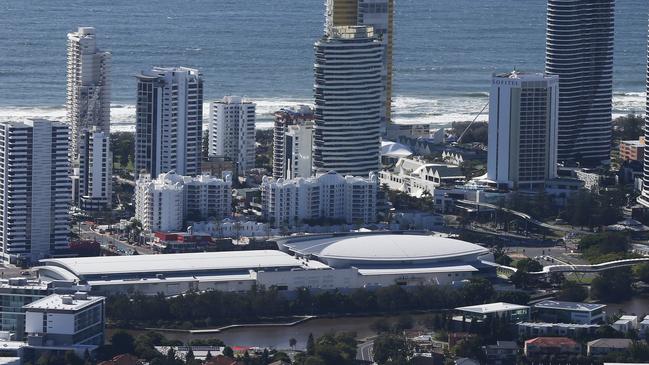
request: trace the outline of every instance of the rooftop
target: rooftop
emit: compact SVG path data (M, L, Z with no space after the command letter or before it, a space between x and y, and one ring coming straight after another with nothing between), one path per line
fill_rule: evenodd
M456 310L461 311L484 314L489 313L496 313L506 311L519 310L524 309L528 309L531 307L527 306L501 302L491 303L480 305L468 306L455 308Z
M210 252L155 255L109 256L78 258L45 259L40 261L48 268L52 266L62 268L74 274L80 278L91 275L100 275L134 273L166 273L170 272L195 274L201 271L262 269L285 268L329 268L325 265L317 266L317 263L306 262L295 258L285 253L274 250L249 250L244 251Z
M104 300L106 298L99 296L89 296L85 293L79 293L72 295L67 295L53 294L23 306L24 309L56 310L77 311Z
M612 338L601 338L588 342L588 346L591 347L617 348L628 348L632 343L632 339Z
M535 308L557 309L561 310L584 311L592 311L604 308L607 306L603 304L586 303L572 302L563 301L545 300L534 305Z
M565 337L538 337L536 338L527 340L524 344L532 344L536 346L548 346L553 347L570 346L574 346L578 345L577 342L572 339Z
M319 235L314 237L303 237L292 239L281 240L277 242L282 246L301 255L313 255L326 259L358 260L362 261L389 262L440 260L448 260L470 255L482 255L489 252L486 248L464 241L441 236L408 234L382 233L378 234Z

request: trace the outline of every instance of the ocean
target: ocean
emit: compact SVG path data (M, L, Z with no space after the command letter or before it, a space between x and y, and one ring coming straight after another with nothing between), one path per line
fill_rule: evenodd
M64 120L66 49L66 34L80 26L93 26L97 28L99 47L112 52L112 130L132 130L134 120L135 80L133 75L154 65L165 66L179 65L199 68L205 76L205 103L226 95L242 95L258 103L258 127L270 127L271 113L281 107L302 103L310 104L312 95L313 43L323 34L324 0L183 0L138 0L1 0L0 8L0 121L36 117ZM487 101L491 74L497 71L543 71L544 62L545 30L545 0L395 0L394 71L394 120L398 123L426 122L443 126L453 121L472 119ZM614 98L614 114L640 113L644 111L647 43L647 0L621 0L616 3Z

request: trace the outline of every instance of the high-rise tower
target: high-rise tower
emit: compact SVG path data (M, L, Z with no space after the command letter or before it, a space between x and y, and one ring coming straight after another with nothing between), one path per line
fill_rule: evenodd
M326 11L325 34L329 34L331 29L336 26L372 26L374 29L374 34L380 41L384 48L383 64L384 68L383 73L383 79L385 91L384 96L384 105L381 116L382 118L382 129L385 130L386 123L390 123L391 117L392 87L393 73L393 30L394 0L326 0Z
M209 147L209 155L223 157L230 159L235 164L236 170L236 174L241 175L245 172L255 167L255 133L256 105L249 101L244 100L240 97L232 96L227 96L219 101L215 101L210 104Z
M381 112L383 101L382 63L383 45L374 37L372 28L363 26L342 26L332 28L329 35L325 36L315 44L315 119L314 149L313 162L315 172L327 172L333 170L343 175L367 176L371 172L376 172L380 169Z
M79 206L83 209L92 210L110 208L112 201L111 167L112 161L107 161L102 157L110 156L109 144L110 126L110 102L111 94L109 73L111 56L109 52L100 51L97 47L95 29L91 27L80 27L77 32L68 33L67 86L67 118L70 128L70 140L69 151L73 173L73 180L77 182L74 197L74 204ZM88 141L87 136L90 131L101 133L103 138L107 138L106 149L104 156L84 154L82 150L88 151ZM98 186L97 178L103 178L102 187ZM94 166L94 169L84 169L84 166ZM93 188L88 181L96 181ZM87 160L95 157L99 159Z
M547 16L546 73L558 75L561 89L559 115L558 161L574 162L589 166L609 163L611 147L612 96L614 26L614 8L615 0L548 0Z
M520 189L537 190L545 186L546 181L557 177L557 126L559 87L559 77L540 74L530 74L511 72L493 76L490 95L489 120L488 178L501 186Z
M646 207L649 207L649 152L645 151L644 156L643 183L641 195L638 198L638 202ZM645 137L645 141L649 141L649 39L648 37L647 54L647 60L646 83L646 87L647 93L646 98L645 121L644 133Z
M23 122L0 122L0 170L2 174L0 181L0 242L1 251L0 256L3 261L15 263L20 259L33 262L49 256L57 250L66 249L69 243L69 211L72 193L69 175L68 144L68 127L62 123L43 120L31 120Z
M199 70L183 67L169 68L155 67L150 71L137 75L136 133L135 144L135 168L136 176L144 172L155 178L161 173L174 171L180 175L196 175L200 173L201 165L203 106L203 80Z

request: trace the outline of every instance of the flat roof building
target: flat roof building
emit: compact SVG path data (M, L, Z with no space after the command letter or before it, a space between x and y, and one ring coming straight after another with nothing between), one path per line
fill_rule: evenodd
M607 306L603 304L596 304L572 302L548 300L545 300L534 305L534 309L539 319L544 321L558 323L569 323L592 324L604 322L606 319L606 314L604 310Z
M71 350L83 354L86 350L91 351L104 344L105 306L105 297L89 296L82 291L71 295L53 294L26 305L24 307L26 314L25 330L27 334L27 343L32 348L46 350Z
M489 317L508 318L510 322L515 322L526 321L530 319L530 307L528 306L514 304L501 302L491 303L471 306L459 307L454 309L466 320L476 320L483 321Z
M489 254L487 249L457 240L444 241L448 245L460 245L459 250L453 250L449 247L440 251L443 245L433 244L442 237L420 236L408 234L385 234L377 235L357 233L349 235L319 235L312 237L295 237L287 243L296 248L302 240L306 245L316 242L330 244L330 251L323 247L323 255L307 253L307 247L302 251L293 251L294 255L274 250L260 250L129 256L49 259L40 261L44 265L37 268L40 277L49 280L64 280L89 286L92 293L139 293L147 295L154 295L161 292L167 295L175 295L194 290L247 291L255 285L290 290L305 288L324 290L380 287L394 285L414 286L419 285L445 285L469 279L483 267L478 256ZM355 243L365 250L373 244L374 255L365 255L351 246ZM353 239L338 246L332 245L335 237ZM434 245L421 255L420 249L426 246L425 241Z

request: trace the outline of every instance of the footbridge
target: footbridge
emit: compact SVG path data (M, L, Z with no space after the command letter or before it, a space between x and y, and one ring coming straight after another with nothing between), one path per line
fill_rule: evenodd
M541 271L531 272L527 274L537 276L548 275L552 273L595 273L608 270L636 265L644 263L649 263L649 257L644 257L642 258L624 259L595 264L565 264L544 266ZM490 266L496 266L496 270L499 277L507 278L516 272L517 268L497 264L495 263L483 261L483 264Z
M470 205L487 208L493 209L500 210L518 217L523 219L537 226L545 228L551 230L563 232L567 233L572 232L582 232L579 230L566 227L553 225L546 223L540 221L535 219L528 214L500 206L488 203L471 201L467 200L457 200L456 202L460 204L466 205Z

